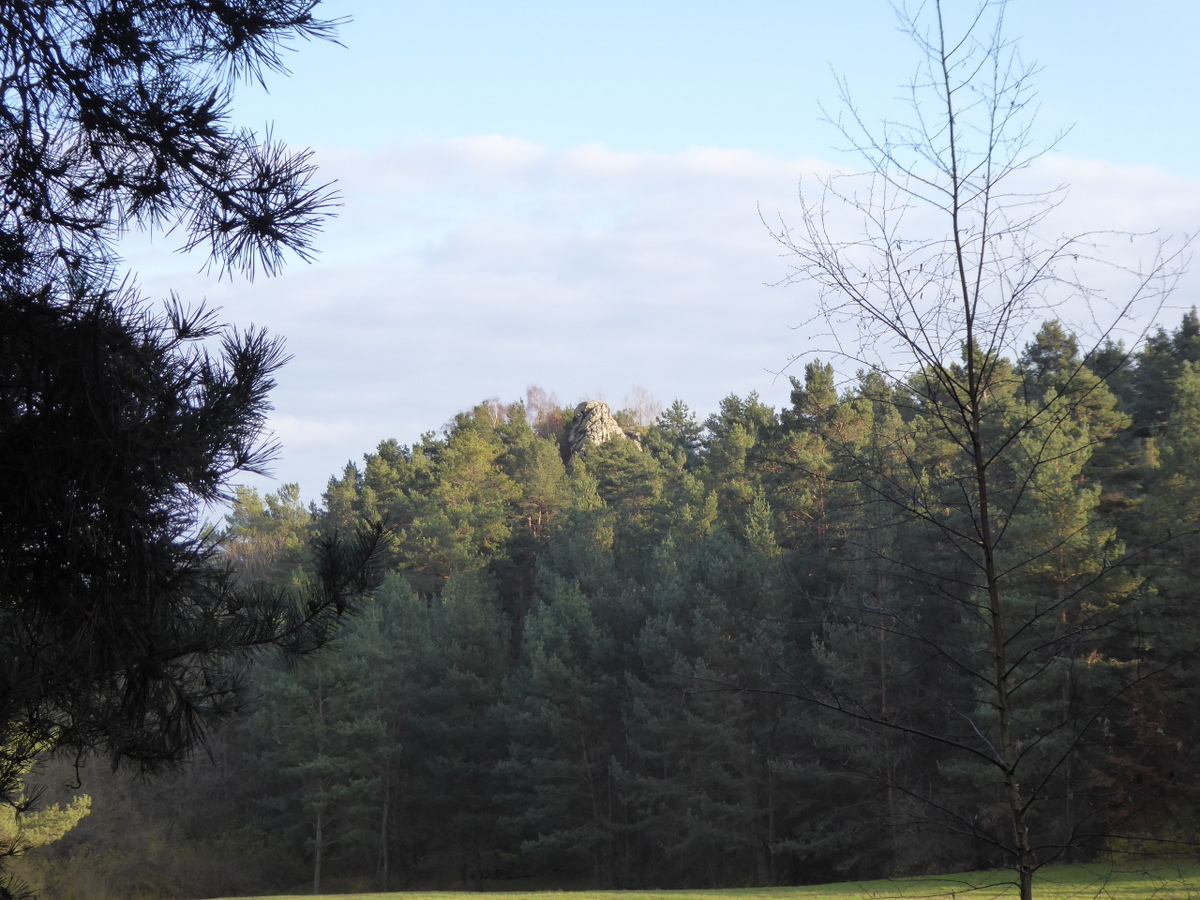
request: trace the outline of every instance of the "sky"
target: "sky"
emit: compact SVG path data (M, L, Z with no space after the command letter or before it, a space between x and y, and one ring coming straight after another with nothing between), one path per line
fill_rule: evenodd
M790 263L770 228L799 217L798 185L861 166L829 119L845 114L844 92L862 120L872 123L904 115L904 89L920 58L886 0L635 0L324 0L318 11L342 22L339 44L297 42L284 56L292 74L239 88L233 119L314 154L324 177L336 181L343 203L319 239L316 263L294 262L276 278L218 280L199 257L173 253L178 237L130 238L124 254L148 296L207 300L237 327L264 326L285 338L292 360L279 374L270 426L283 447L271 480L243 479L263 491L296 481L306 499L318 500L327 480L387 438L410 444L486 398L515 401L536 384L567 405L600 398L619 408L638 387L665 404L680 398L704 418L730 393L786 404L796 358L813 350L813 291L803 284L783 285ZM1037 91L1036 143L1054 146L1030 171L1037 185L1072 185L1052 224L1066 232L1100 229L1155 233L1175 241L1200 228L1199 3L1187 0L1009 0L1005 24ZM1196 277L1185 273L1164 318L1169 327L1196 297ZM969 0L947 0L951 19L974 6Z

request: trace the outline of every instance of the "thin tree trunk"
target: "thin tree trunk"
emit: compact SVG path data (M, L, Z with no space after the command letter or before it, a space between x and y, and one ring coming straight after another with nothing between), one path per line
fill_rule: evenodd
M312 893L317 896L321 891L321 871L324 845L323 826L323 808L317 808L314 838L314 853L313 886Z
M1011 700L1007 629L995 556L986 463L981 441L982 425L978 394L971 403L973 453L979 500L978 508L980 541L982 545L991 629L995 698L998 720L1000 760L1005 792L1014 839L1014 847L1020 890L1020 900L1032 900L1032 875L1035 868L1022 789L1017 777L1018 750L1013 729L1013 704ZM973 353L968 349L968 373L973 382Z
M380 871L382 886L385 891L390 888L389 825L391 792L390 777L390 767L385 767L380 829Z
M775 759L775 749L772 742L768 758L766 778L767 782L767 806L768 812L767 827L768 876L770 885L775 885L779 883L775 850L777 838L777 828L775 802L775 793L774 774L772 770L771 761Z
M899 855L898 820L894 736L891 731L886 731L881 738L883 745L883 762L885 774L885 791L887 820L888 860L889 871L894 873ZM884 628L881 624L877 630L877 640L879 661L880 713L883 722L888 723L890 719L888 684L890 673L888 669L885 640L887 635Z

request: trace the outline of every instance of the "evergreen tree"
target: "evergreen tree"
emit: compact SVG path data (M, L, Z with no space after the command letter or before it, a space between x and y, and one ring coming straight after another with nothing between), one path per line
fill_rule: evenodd
M705 482L718 498L718 506L723 522L735 519L742 514L759 488L765 471L764 462L772 456L773 444L778 435L778 422L774 410L761 403L755 393L744 400L732 395L721 401L719 413L709 417L706 423L707 437L705 444Z
M222 551L233 564L242 578L250 582L269 582L283 589L311 574L311 513L300 503L298 484L286 484L262 498L254 488L237 485L223 536Z
M512 505L518 490L501 466L501 458L505 449L487 407L479 406L469 414L460 414L444 441L433 454L435 471L430 491L422 497L420 507L414 510L412 522L401 534L401 548L419 593L436 593L453 576L483 569L507 545L512 529Z
M805 794L816 771L816 757L803 752L806 738L796 702L770 692L729 689L760 683L764 655L778 660L794 658L796 649L788 626L779 547L774 538L773 515L761 496L748 511L744 544L720 529L685 550L673 547L661 554L656 576L645 588L650 615L638 637L639 658L630 726L631 755L623 774L649 858L669 860L672 883L711 886L750 882L765 885L794 879L813 831L802 824L809 808Z
M274 813L277 828L294 833L311 860L313 893L318 894L329 863L363 851L376 833L379 815L364 816L381 792L381 782L388 769L378 758L391 752L378 708L373 703L373 679L368 676L364 657L350 653L324 654L291 667L277 666L262 673L261 708L251 726L258 734L263 749L256 766L260 778L273 788L261 801Z
M587 596L577 584L547 573L540 592L543 600L527 620L522 661L509 683L504 713L510 738L510 755L497 770L507 788L501 799L524 843L522 852L551 870L586 873L597 886L610 887L629 882L629 860L621 833L628 822L613 762L625 758L623 717L625 697L618 596L599 594Z
M424 865L430 870L451 873L459 883L481 889L482 879L505 871L500 858L509 845L499 826L503 810L496 804L495 768L506 752L506 734L500 705L509 669L510 630L494 593L478 576L460 576L453 579L427 612L427 636L418 670L420 691L412 701L412 764L420 766L430 786L429 802L413 812L428 848Z
M24 786L20 785L14 802L0 809L0 846L7 856L17 856L31 849L48 845L61 839L91 812L91 798L87 795L77 795L65 804L56 803L40 809L34 809L32 800L26 798ZM25 774L34 767L30 763Z
M1136 660L1148 679L1124 697L1113 719L1118 723L1109 742L1109 757L1102 779L1114 794L1113 821L1138 824L1150 838L1166 839L1166 843L1149 842L1150 852L1169 852L1175 840L1193 841L1200 832L1190 774L1200 771L1193 710L1200 674L1194 654L1197 638L1195 570L1200 563L1200 471L1200 361L1187 360L1189 339L1181 336L1189 329L1186 318L1175 344L1182 357L1169 366L1179 372L1162 404L1166 417L1137 460L1146 479L1146 493L1135 520L1119 520L1132 539L1149 548L1140 555L1140 571L1155 602L1135 611L1141 615L1133 624L1141 650Z
M506 448L499 462L502 470L516 488L512 504L512 527L506 547L492 558L489 569L497 579L504 608L513 624L514 650L518 652L525 617L538 600L538 561L548 548L555 524L568 502L569 482L557 441L537 436L526 422L523 405L515 404L509 411L509 421L501 436Z
M675 458L677 464L689 469L695 468L701 460L703 447L703 428L689 408L681 401L677 400L660 414L658 419L646 432L642 439L643 445L658 457L669 455Z
M32 748L52 745L82 753L98 752L151 767L186 756L208 723L233 706L237 683L230 657L273 641L305 646L315 643L361 582L365 554L332 547L316 570L321 592L291 599L235 590L198 525L203 505L226 498L235 472L260 471L273 452L262 431L273 373L285 360L280 345L260 332L218 327L211 316L173 303L155 313L118 272L117 241L130 228L177 230L187 248L204 248L221 271L276 272L289 253L310 259L312 239L333 202L329 188L314 184L310 157L228 124L234 83L281 67L279 47L295 37L332 37L333 25L312 16L312 1L46 3L18 0L5 5L2 47L5 129L0 151L0 459L9 477L0 493L0 613L6 671L0 687L0 799L11 801Z

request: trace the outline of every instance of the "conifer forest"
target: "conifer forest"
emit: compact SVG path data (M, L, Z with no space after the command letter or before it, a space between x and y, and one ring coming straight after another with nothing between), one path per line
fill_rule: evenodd
M790 366L790 401L776 409L756 395L726 397L715 411L656 405L644 390L630 409L529 387L524 398L489 398L408 444L390 437L331 477L317 500L290 483L264 493L237 484L273 461L269 396L288 357L281 339L176 298L152 303L123 272L120 241L130 229L178 235L221 275L275 274L290 257L312 260L317 233L341 199L317 174L312 156L230 123L234 83L286 71L279 52L296 39L334 39L340 20L314 19L315 0L133 0L109 3L0 0L6 131L0 135L0 752L0 898L130 900L346 890L760 887L999 869L1020 900L1032 900L1034 875L1052 864L1197 856L1200 824L1200 316L1179 291L1189 239L1096 230L1053 237L1066 190L1042 185L1032 76L1004 32L1004 1L893 8L918 53L903 117L865 124L850 96L830 121L861 168L801 182L799 205L759 231L783 250L784 283L801 287L805 338ZM695 358L719 369L722 348L695 346Z
M869 372L840 390L829 364L809 362L783 410L732 395L703 420L678 401L649 422L644 411L617 411L621 432L571 454L567 437L574 412L536 388L525 403L485 402L408 446L389 440L330 480L319 504L303 505L293 484L267 494L242 489L225 523L225 553L244 578L271 592L313 580L313 547L369 518L389 523L382 580L327 651L303 659L247 661L242 675L254 688L252 708L182 772L148 783L89 775L94 814L40 856L43 875L85 865L127 887L151 873L161 889L229 892L304 884L384 887L519 884L665 887L790 884L1012 865L1017 848L1004 780L1014 772L1023 789L1025 838L1037 864L1092 859L1116 846L1158 853L1197 838L1197 610L1194 575L1200 554L1200 319L1193 311L1130 354L1113 344L1088 357L1058 322L1046 322L1017 358L989 360L987 406L993 439L1019 424L989 482L996 495L996 555L1006 601L1003 643L1013 674L1007 709L995 699L993 624L973 557L971 469L923 372L894 385ZM998 751L1002 707L1014 736L1011 770Z

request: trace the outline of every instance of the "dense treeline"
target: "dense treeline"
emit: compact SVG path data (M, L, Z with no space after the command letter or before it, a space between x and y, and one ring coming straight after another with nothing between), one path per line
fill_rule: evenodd
M790 407L776 411L752 397L730 397L703 423L678 402L648 424L617 414L638 440L614 439L567 460L565 429L572 414L536 394L529 405L485 403L408 447L389 440L329 482L320 506L304 507L294 485L265 496L242 490L227 522L226 553L245 579L278 588L309 580L313 541L380 517L390 526L386 579L329 650L302 663L248 663L245 677L258 686L254 710L175 780L149 788L86 776L95 813L28 868L53 897L100 896L107 876L117 895L251 891L293 885L480 885L506 879L621 887L790 884L1001 864L1002 793L969 749L989 716L977 686L985 645L953 541L897 511L896 496L926 497L958 463L930 418L927 392L868 371L840 391L831 367L814 361L794 383ZM1192 311L1173 332L1158 331L1132 356L1116 345L1082 360L1073 336L1049 322L1017 359L996 361L987 415L1016 423L1040 461L1009 507L1006 550L1016 613L1028 619L1015 707L1031 753L1031 826L1044 860L1086 858L1140 836L1188 842L1200 832L1195 802L1198 619L1195 576L1200 546L1200 319ZM1040 433L1038 410L1061 408L1065 417ZM955 497L927 516L953 516Z

